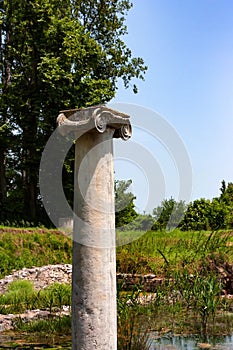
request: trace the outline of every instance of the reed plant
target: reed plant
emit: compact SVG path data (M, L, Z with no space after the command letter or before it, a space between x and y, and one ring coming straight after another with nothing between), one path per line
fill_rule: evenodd
M41 305L44 309L48 308L51 313L54 307L59 307L57 308L61 309L63 305L68 306L71 308L71 285L62 284L58 283L54 283L49 286L43 290L39 292L39 294Z
M123 350L149 349L151 331L164 332L171 330L178 332L193 331L198 320L200 331L204 334L212 331L212 324L225 314L227 318L227 329L233 326L233 322L229 312L233 305L220 296L222 285L215 271L208 265L212 260L217 265L227 261L232 264L233 256L231 247L232 237L231 232L183 232L177 230L167 232L163 231L146 233L139 238L131 240L138 235L133 232L120 232L121 241L133 240L130 243L117 247L117 272L138 273L150 273L164 277L164 282L155 292L151 301L141 302L151 296L142 292L143 286L136 286L131 292L123 292L122 286L119 286L117 301L118 305L118 348ZM71 286L56 284L50 286L40 291L36 291L30 281L20 281L12 283L5 295L0 295L0 313L20 313L28 309L46 309L52 312L64 305L71 306ZM40 234L36 231L29 234L20 232L11 242L12 232L9 239L5 236L0 245L0 262L5 253L8 258L15 256L17 244L20 252L17 263L12 263L11 267L22 266L30 251L35 252L37 248L44 256L37 259L39 263L43 262L48 251L52 250L51 256L71 256L70 246L60 234L48 232ZM34 332L53 332L62 331L63 323L69 325L69 320L61 317L56 320L54 318L24 325L22 320L18 320L17 329ZM8 270L3 261L3 274ZM64 331L69 333L70 329L64 325ZM47 324L51 322L51 329ZM29 263L36 264L34 260Z
M229 243L233 241L232 233L219 231L213 232L202 231L198 232L189 231L184 232L177 229L169 232L163 231L151 231L146 233L138 239L123 246L117 247L117 268L118 272L149 273L151 272L161 276L169 275L171 271L187 268L191 271L197 269L205 262L207 258L212 258L221 262L228 260L229 263L233 262L233 252ZM132 232L123 232L122 234L132 236Z
M194 273L190 274L186 268L182 271L176 272L171 280L170 293L174 293L176 290L176 298L175 302L178 303L189 312L191 310L200 320L202 327L202 333L207 335L207 325L210 320L214 322L215 318L218 308L221 304L221 296L222 284L216 274L202 271L201 272L197 271Z
M141 289L136 287L130 292L121 292L119 287L118 290L117 304L118 312L118 349L123 350L149 350L151 342L150 339L150 327L147 321L146 323L144 317L145 310L141 304L140 305Z
M19 317L15 322L15 329L16 331L32 333L49 334L58 334L67 335L71 334L71 317L69 316L63 316L55 317L51 316L51 317L45 320L37 320L29 322L23 322L23 320Z
M63 305L71 307L71 287L70 285L55 283L40 291L34 289L33 283L31 281L23 280L19 280L13 282L10 284L6 293L0 296L0 310L2 314L17 313L22 313L26 310L38 309L49 310L51 314L53 310L55 308L61 309Z

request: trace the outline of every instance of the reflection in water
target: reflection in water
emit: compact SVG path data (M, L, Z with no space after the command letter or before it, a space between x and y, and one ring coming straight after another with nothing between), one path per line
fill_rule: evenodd
M233 335L227 336L218 336L208 337L204 339L199 336L173 336L170 334L159 338L153 335L153 341L151 345L150 350L198 350L202 349L219 350L233 350Z
M152 333L151 336L152 343L150 342L151 345L150 350L199 350L203 349L216 350L233 350L233 335L227 336L215 336L204 338L198 335L188 336L174 336L171 334L167 334L160 338L157 333ZM56 342L50 345L49 342L41 343L24 342L23 335L21 340L19 335L16 339L13 335L12 337L0 335L0 349L9 349L26 350L51 349L62 349L66 350L71 349L71 345L70 341L65 341L61 339ZM17 343L19 346L15 347Z

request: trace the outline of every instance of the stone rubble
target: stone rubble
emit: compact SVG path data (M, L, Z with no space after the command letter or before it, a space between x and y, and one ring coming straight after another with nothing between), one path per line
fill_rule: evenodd
M21 319L22 322L29 322L40 319L48 319L48 317L52 315L53 317L60 316L66 316L70 314L70 308L67 306L63 306L62 309L57 312L50 313L49 311L45 310L26 310L24 313L20 314L12 314L4 315L0 314L0 333L4 331L6 331L14 329L14 326L17 321L17 320Z
M16 271L14 270L11 275L9 275L0 280L0 294L4 294L7 290L9 284L16 280L29 280L33 282L35 289L39 290L45 288L51 284L56 282L58 283L71 284L72 268L72 264L58 264L54 265L48 265L40 267L24 268L20 270ZM121 285L123 290L132 290L137 284L144 291L148 292L152 292L156 290L158 286L162 284L163 279L157 277L153 274L142 275L138 274L131 274L117 273L117 282Z
M9 275L0 280L0 294L4 294L7 290L10 283L17 280L29 280L33 282L35 289L40 290L56 282L58 283L71 284L72 268L72 264L58 264L54 265L48 265L40 267L24 268L17 271L15 270ZM117 273L117 280L120 285L122 290L131 290L137 286L144 292L151 293L150 295L142 296L139 302L145 304L153 299L157 288L163 283L164 279L156 277L156 275L152 274L143 275L137 274L131 274ZM46 318L50 315L49 311L35 310L31 310L19 315L0 315L0 333L5 330L13 329L15 320L20 317L25 322L40 318ZM223 266L212 266L212 270L216 269L224 286L222 293L226 297L231 298L233 294L233 265L227 264L227 263ZM70 311L68 307L63 306L63 309L58 311L58 315L68 315Z
M17 271L15 270L9 275L0 280L0 294L4 294L7 290L10 283L17 280L29 280L33 282L35 289L40 290L56 282L59 283L71 284L72 268L72 264L58 264L54 265L48 265L40 267L24 268ZM7 330L13 329L15 321L19 318L24 322L27 322L38 319L45 319L49 317L50 313L49 311L39 310L29 310L21 314L0 315L0 333ZM116 275L118 280L122 285L124 289L131 289L136 284L141 285L142 280L145 285L145 290L153 289L161 283L162 279L156 279L155 275L145 275L145 276L129 274L119 274ZM56 314L60 315L67 315L71 312L67 306L63 306L63 309ZM151 288L149 288L150 282L151 284Z
M0 294L4 294L7 290L9 284L16 280L29 280L33 282L35 289L39 290L43 289L56 282L59 283L70 284L71 282L72 268L72 264L57 264L55 265L48 265L40 267L24 268L17 271L13 270L12 274L7 276L0 280Z
M119 285L120 285L122 290L132 290L137 286L143 291L152 293L156 291L159 286L163 283L164 279L162 278L156 277L156 275L152 274L141 275L139 274L133 274L117 273L117 281Z
M35 289L39 290L43 289L52 284L56 282L59 283L71 284L72 264L58 264L56 265L49 265L40 267L24 268L20 270L11 272L13 274L7 276L0 280L0 294L4 294L7 290L10 283L17 280L29 280L33 282ZM32 321L38 319L47 319L51 315L49 311L43 310L28 310L21 314L12 314L4 315L0 314L0 333L4 331L13 329L15 324L16 320L20 318L23 322L27 322ZM70 311L68 306L63 306L62 309L55 313L52 313L53 316L62 315L69 315Z

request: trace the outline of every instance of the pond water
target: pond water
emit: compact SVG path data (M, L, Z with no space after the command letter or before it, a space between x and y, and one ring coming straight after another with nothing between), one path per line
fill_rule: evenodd
M58 349L62 349L71 350L71 342L70 337L64 336L57 336L55 337L51 334L50 336L42 337L36 337L31 334L13 334L15 333L9 334L0 334L0 349L8 350L12 349L17 350L25 350L54 349L52 350Z
M152 337L152 341L151 345L150 350L198 350L202 349L219 350L233 350L233 335L227 336L219 336L207 337L203 338L197 335L187 336L178 336L180 335L175 336L171 334L167 334L167 335L160 338L154 334Z
M198 350L202 349L219 350L233 350L233 335L225 336L216 336L203 338L199 335L185 336L167 334L161 337L159 337L157 333L153 333L155 334L151 334L151 343L150 350ZM56 342L50 345L42 339L41 343L37 342L25 342L25 339L17 337L18 338L10 337L2 337L0 334L0 349L28 350L51 349L67 349L65 350L71 349L71 345L70 341L66 341Z

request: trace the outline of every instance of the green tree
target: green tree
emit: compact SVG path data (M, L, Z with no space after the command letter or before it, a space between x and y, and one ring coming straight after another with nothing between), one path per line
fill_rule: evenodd
M153 226L153 229L167 229L169 230L178 227L183 217L186 207L185 202L181 200L181 201L178 202L174 200L176 199L170 198L171 199L166 199L162 201L160 206L156 207L153 211L155 222Z
M211 202L210 210L209 212L208 219L209 225L211 230L215 230L222 229L226 228L226 218L228 213L228 209L227 208L219 199L220 198L213 198Z
M202 198L203 199L198 199L189 204L185 214L184 218L181 223L180 227L185 230L215 230L233 227L233 184L231 183L226 184L223 179L222 184L220 189L221 193L219 197L209 200Z
M86 1L64 0L6 0L0 2L0 32L1 36L0 83L1 98L0 107L0 127L7 124L0 141L0 202L8 198L7 208L11 207L13 198L15 205L22 209L21 214L22 218L29 220L34 220L39 217L38 188L38 175L41 153L48 138L55 127L55 121L59 110L88 106L107 102L115 95L118 78L123 79L125 87L131 86L136 93L136 87L130 82L135 78L143 79L146 68L142 59L133 57L131 52L121 39L128 32L124 23L127 13L131 6L129 0L90 0ZM9 179L9 169L13 164L14 170ZM71 175L67 181L71 181Z
M233 203L233 183L231 182L230 182L226 185L225 181L223 179L222 183L222 186L220 190L221 191L220 198L219 198L221 202L231 206Z
M209 216L210 218L211 212L211 201L203 198L195 200L193 202L189 203L189 204L185 213L185 215L181 223L181 228L184 230L206 230L210 229Z
M221 204L224 211L225 211L225 215L224 226L227 228L233 228L233 183L231 182L230 182L226 185L225 181L223 179L222 184L222 186L220 190L221 192L219 199L220 204Z
M126 229L131 231L149 231L152 229L154 222L152 215L148 214L138 214L136 218L130 223L127 225Z
M115 183L115 223L116 227L122 227L133 221L137 216L138 215L135 210L134 200L136 199L132 192L128 191L130 186L132 182L132 180L116 180Z

